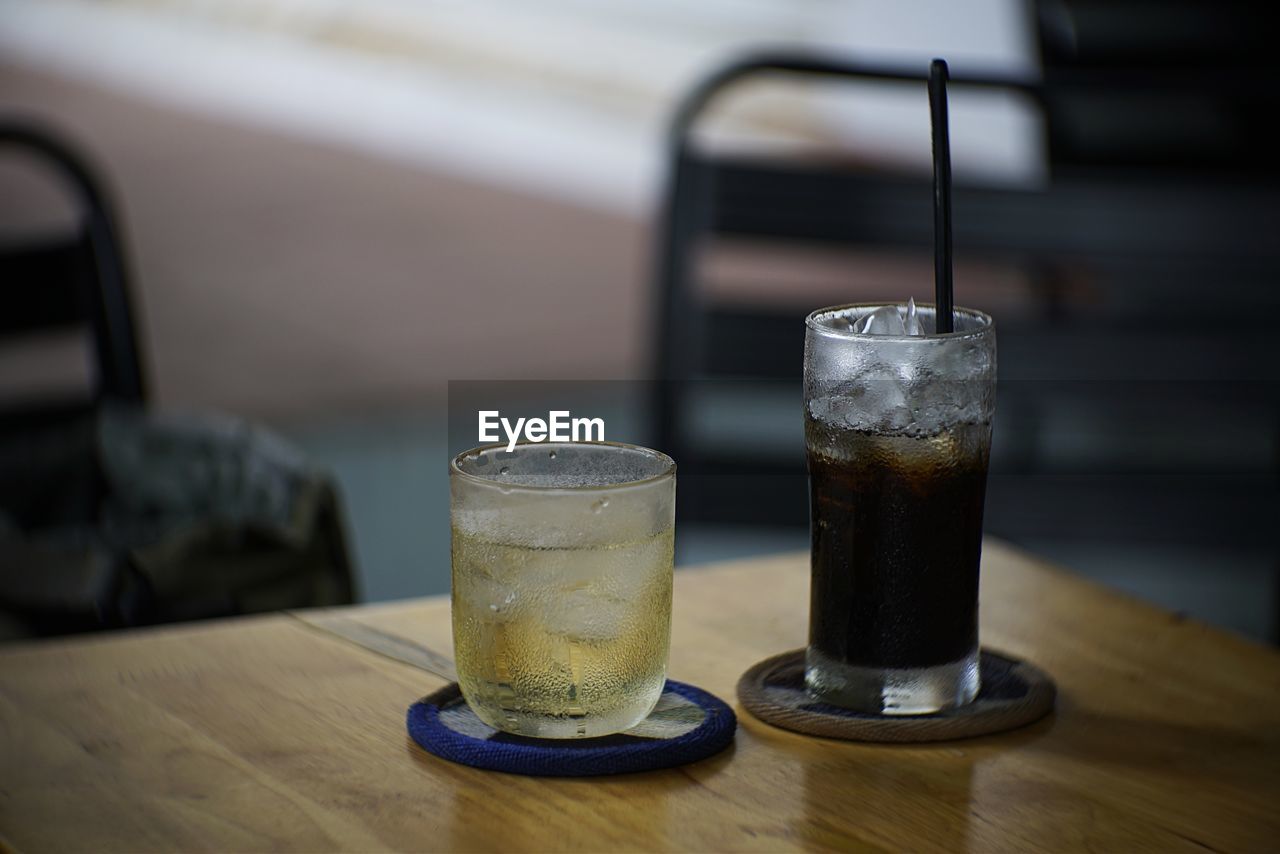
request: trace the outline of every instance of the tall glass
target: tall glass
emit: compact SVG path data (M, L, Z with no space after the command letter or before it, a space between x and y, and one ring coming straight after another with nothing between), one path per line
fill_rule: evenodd
M613 443L542 443L478 448L458 455L451 463L452 611L456 664L462 693L475 714L498 730L546 738L594 737L627 730L649 715L663 692L669 650L675 495L675 464L668 456L645 448Z
M809 692L823 701L864 712L901 715L930 713L970 703L979 689L977 606L983 511L995 397L996 355L994 325L984 312L955 308L953 333L936 335L934 308L922 305L917 312L926 335L874 335L854 332L854 325L881 305L850 305L819 310L808 316L804 366L805 430L811 501L811 612L805 676Z

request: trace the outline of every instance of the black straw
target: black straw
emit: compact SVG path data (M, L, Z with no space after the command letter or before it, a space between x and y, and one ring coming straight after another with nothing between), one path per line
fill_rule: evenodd
M931 115L933 170L935 271L936 332L940 334L953 332L952 228L951 223L951 171L946 84L948 77L947 63L941 59L935 59L931 62L928 89Z

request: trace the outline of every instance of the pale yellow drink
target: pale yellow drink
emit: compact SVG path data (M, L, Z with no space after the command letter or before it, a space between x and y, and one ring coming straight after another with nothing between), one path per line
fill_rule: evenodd
M656 705L665 684L670 632L675 490L674 464L664 455L643 448L603 443L519 445L514 452L485 447L458 456L451 470L453 635L460 687L470 707L486 724L508 732L547 738L593 737L623 731L643 720Z
M542 737L584 737L624 731L649 714L662 692L669 649L673 537L671 529L646 540L582 548L542 548L496 543L453 531L453 594L455 650L462 689L473 710L484 722L504 730Z

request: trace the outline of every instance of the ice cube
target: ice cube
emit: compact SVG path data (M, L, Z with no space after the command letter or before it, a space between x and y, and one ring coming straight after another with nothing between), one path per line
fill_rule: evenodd
M906 384L901 375L899 365L881 363L868 366L860 376L861 394L856 398L855 421L848 425L855 429L892 430L905 428L913 418Z
M900 336L906 334L902 319L896 306L882 306L871 313L861 318L855 323L854 331L858 333L876 335L896 335Z
M491 576L477 572L460 573L456 590L457 598L464 606L468 613L479 619L498 621L508 619L517 602L517 589Z
M913 296L908 301L905 318L903 324L906 335L915 336L921 336L925 334L923 327L918 316Z
M596 586L555 591L543 606L542 615L546 631L550 634L586 641L600 641L613 639L625 631L632 606L624 600L606 595Z

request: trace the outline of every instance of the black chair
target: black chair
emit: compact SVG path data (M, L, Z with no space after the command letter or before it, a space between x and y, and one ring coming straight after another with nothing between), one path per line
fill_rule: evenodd
M286 608L347 604L354 600L354 580L339 495L330 478L260 429L240 420L206 415L182 417L151 413L118 222L100 179L82 156L54 134L27 123L0 120L0 147L25 151L54 169L76 197L81 214L73 232L0 247L0 337L18 338L63 330L87 329L93 341L94 378L88 394L67 400L39 395L11 403L0 411L0 639L234 615Z
M1195 0L1038 0L1032 3L1042 69L1051 156L1056 167L1176 171L1213 177L1234 176L1250 181L1275 180L1277 167L1270 130L1280 101L1280 89L1272 85L1274 54L1267 18L1256 3L1234 0L1205 3ZM1137 75L1158 84L1135 89L1125 84Z
M66 331L84 331L92 341L92 381L86 394L53 396L45 393L0 402L0 463L7 474L0 486L0 507L23 528L51 518L77 524L93 523L106 486L93 463L94 423L99 408L107 401L140 408L147 403L147 386L133 313L127 264L113 205L103 182L87 158L55 133L33 122L0 118L0 154L24 153L55 174L78 206L78 221L71 230L17 241L0 235L0 340L19 341Z
M0 337L87 326L92 332L96 365L94 396L143 406L147 398L147 387L133 314L128 271L120 238L120 228L101 178L74 146L32 123L0 120L0 147L22 151L37 157L61 177L81 208L81 222L71 235L56 235L18 245L0 244L0 306Z
M1274 286L1280 251L1270 224L1279 197L1273 175L1247 180L1164 164L1148 169L1084 159L1079 147L1060 164L1051 159L1048 185L1029 189L983 186L957 178L953 199L956 255L1017 266L1031 280L1031 302L1017 317L999 315L1001 389L987 516L989 530L1018 541L1061 536L1103 542L1189 542L1209 548L1264 549L1276 554L1269 530L1279 516L1280 407L1272 317L1280 316L1280 290ZM707 243L727 238L773 246L795 245L931 252L931 189L928 175L899 174L850 163L719 154L698 148L690 132L708 104L738 82L772 74L802 79L919 82L921 111L926 110L925 72L871 67L828 55L765 51L734 61L696 85L677 107L668 138L669 177L657 227L653 440L681 462L681 521L801 526L807 522L799 378L807 303L764 309L706 296L699 287L698 254ZM794 438L747 452L697 434L690 424L692 407L711 385L744 380L749 395L777 388L793 400ZM1106 87L1128 99L1159 98L1188 85L1201 92L1226 83L1217 77L1058 69L1046 84L991 76L954 76L952 91L975 87L1019 92L1052 115L1070 94ZM1213 283L1229 284L1229 298L1249 312L1204 310ZM1246 452L1229 436L1233 425L1248 424L1253 445ZM1094 299L1073 304L1069 285L1084 278ZM1134 431L1152 438L1146 453L1123 440ZM1190 411L1195 429L1167 434ZM1079 440L1072 453L1064 453L1063 429ZM1261 82L1240 77L1232 79L1248 92ZM917 296L931 293L932 280L919 282ZM972 304L959 281L957 303Z

